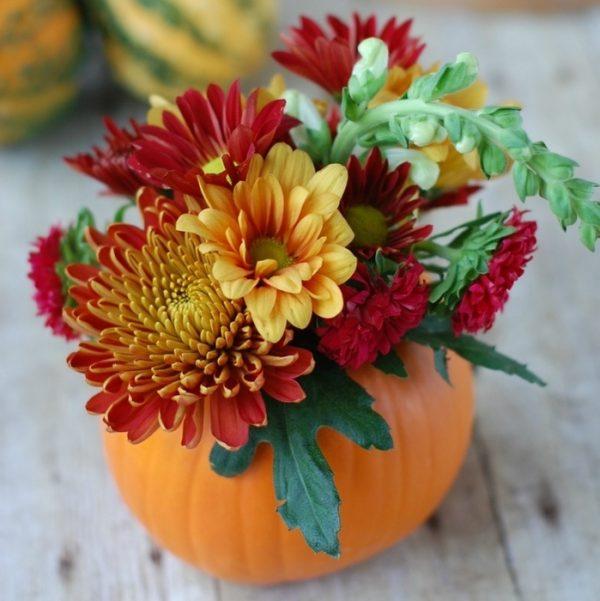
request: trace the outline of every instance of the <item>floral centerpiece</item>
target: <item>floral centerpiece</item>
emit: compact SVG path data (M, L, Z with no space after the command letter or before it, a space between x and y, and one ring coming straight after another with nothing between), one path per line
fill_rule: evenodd
M466 53L440 67L424 68L419 61L425 45L413 35L410 23L354 16L350 24L331 16L325 28L306 18L282 38L287 49L273 53L280 65L322 87L328 97L316 100L285 86L282 76L244 96L239 85L185 91L174 104L153 96L147 122L122 129L107 118L106 145L66 160L71 166L105 184L106 193L130 198L106 228L99 228L86 208L69 227L54 226L29 257L38 306L54 333L80 342L67 361L94 389L86 410L103 417L109 460L126 501L161 542L188 560L226 577L263 583L322 574L366 557L403 536L435 508L457 472L468 441L472 413L469 363L502 371L544 385L527 367L472 336L490 329L536 249L536 224L522 209L484 211L480 203L470 219L438 232L427 222L430 210L467 204L486 179L511 173L520 200L540 195L565 229L578 223L581 240L592 251L600 230L600 204L592 200L593 183L574 177L575 162L528 138L517 106L486 105L487 86L478 79L477 59ZM130 206L137 210L137 225L125 222Z

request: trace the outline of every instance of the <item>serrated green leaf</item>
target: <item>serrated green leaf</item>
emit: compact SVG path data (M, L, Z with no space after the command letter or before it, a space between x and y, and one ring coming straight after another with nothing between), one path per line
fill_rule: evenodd
M450 320L446 317L437 317L429 315L423 320L419 327L407 333L406 337L411 340L420 344L428 346L435 350L445 348L452 350L475 365L517 376L531 383L545 386L545 382L527 368L527 366L499 352L492 346L486 344L469 335L455 336L451 327Z
M487 272L489 261L501 240L514 232L514 228L508 227L503 224L505 213L497 213L494 220L479 219L472 222L473 226L462 231L449 245L450 260L445 277L433 286L430 295L430 303L444 305L446 309L452 310L460 299L463 290L478 277ZM427 242L420 247L427 247Z
M406 378L408 375L406 368L402 360L398 355L395 349L394 348L386 355L379 355L373 363L374 367L389 375L394 375L400 378Z
M364 448L390 449L393 444L388 425L382 417L371 408L373 398L333 362L319 355L317 359L317 367L313 373L299 380L307 396L302 402L294 404L282 403L267 398L268 423L264 426L251 428L249 443L243 448L234 452L215 446L212 451L210 460L214 470L223 476L235 476L249 467L258 443L267 442L273 446L274 454L273 470L276 496L282 503L277 509L290 529L299 527L311 549L335 556L339 555L339 497L334 484L332 472L316 442L317 431L322 427L331 427Z

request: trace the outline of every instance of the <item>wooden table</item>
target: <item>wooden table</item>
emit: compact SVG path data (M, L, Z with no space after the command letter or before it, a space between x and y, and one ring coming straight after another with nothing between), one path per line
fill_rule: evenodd
M89 393L81 378L65 369L64 358L70 347L43 330L35 315L25 274L29 241L52 223L69 219L83 202L107 217L116 209L117 201L95 197L99 187L67 170L59 157L89 146L100 137L99 115L109 113L121 119L141 109L110 89L89 91L71 120L36 141L0 153L0 333L3 352L0 367L0 568L1 598L8 600L254 600L466 600L600 600L600 347L600 260L577 244L575 232L564 236L541 200L528 201L534 217L540 220L539 250L491 339L510 354L525 359L550 383L545 390L496 373L480 372L477 377L478 415L473 444L457 482L436 515L407 540L369 562L327 579L263 590L222 583L188 567L155 546L121 503L104 464L99 444L97 420L86 415L82 406ZM464 49L477 53L495 101L517 98L524 103L527 127L558 151L581 159L583 176L600 178L600 10L554 16L469 14L458 11L439 13L400 9L400 3L377 3L378 11L417 14L416 28L429 42L426 60L447 59ZM497 182L483 195L487 206L507 207L515 201L510 182ZM303 1L302 11L318 15L336 5L356 8L361 2ZM284 23L294 20L297 5L289 0L283 12Z

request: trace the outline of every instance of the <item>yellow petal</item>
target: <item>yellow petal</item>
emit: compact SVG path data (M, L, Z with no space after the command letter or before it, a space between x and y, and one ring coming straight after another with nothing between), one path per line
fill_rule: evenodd
M297 186L290 191L287 197L287 201L285 204L286 217L285 218L285 226L287 230L291 231L303 213L303 208L309 193L303 186Z
M317 195L325 193L332 193L340 199L344 191L347 183L348 176L346 168L339 164L329 164L318 172L307 182L306 187L311 195Z
M245 278L232 281L227 281L221 282L221 288L226 297L233 300L242 298L246 296L254 289L258 282L258 281Z
M314 213L322 216L327 219L337 210L341 197L331 192L323 192L325 193L309 194L303 208L303 214L308 215L306 214Z
M336 211L325 223L323 227L322 234L326 236L329 242L338 244L342 246L346 246L354 239L354 233L347 222L339 211Z
M278 304L282 313L288 322L293 326L302 329L307 327L312 316L312 303L311 298L306 290L302 290L300 294L292 294L284 293L278 296Z
M271 259L264 259L257 262L254 267L254 273L257 278L266 278L273 274L278 268L277 260Z
M352 276L356 269L357 259L351 251L344 247L334 244L328 244L320 255L323 260L323 265L318 273L328 277L338 284L344 283Z
M478 80L466 89L444 97L443 102L467 109L477 109L482 107L486 104L488 92L488 87L483 81Z
M308 282L305 285L312 299L314 313L324 318L332 318L339 314L343 307L343 296L337 284L327 277L317 274Z
M295 294L299 293L302 289L302 280L297 270L292 266L278 271L277 274L272 276L265 281L268 285L284 292L289 292Z
M317 240L323 227L323 218L315 214L309 214L302 218L295 226L290 236L287 246L289 253L295 255L301 255L302 250Z
M227 282L243 278L250 274L250 271L239 266L230 260L222 258L219 258L214 262L212 271L213 275L220 283Z
M286 144L282 143L278 143L273 146L266 157L262 171L262 175L271 174L280 182L283 191L286 196L295 186L304 185L311 179L315 172L314 166L308 154L300 150L294 150Z
M282 313L277 311L273 311L266 320L259 317L253 317L254 324L261 335L266 340L275 343L280 341L285 332L286 324L286 320Z
M267 286L261 286L255 288L246 296L245 301L253 319L260 318L267 320L272 312L277 298L277 291L274 289Z
M206 183L202 177L199 177L198 179L203 196L208 207L229 213L231 213L233 209L233 196L231 190L222 186Z
M226 233L228 228L234 229L234 231L238 229L237 223L231 214L214 209L208 208L200 212L198 218L203 237L209 240L219 241L225 245L227 244L227 237Z
M203 236L204 229L198 219L198 215L187 214L183 214L177 219L176 226L177 230L184 232L187 232L195 234L199 236Z
M421 152L433 161L439 163L447 159L450 147L449 143L443 143L439 144L431 144L422 148L421 147Z

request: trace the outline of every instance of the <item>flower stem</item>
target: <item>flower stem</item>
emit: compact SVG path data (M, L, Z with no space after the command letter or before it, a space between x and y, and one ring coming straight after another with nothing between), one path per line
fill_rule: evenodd
M418 114L424 114L443 119L452 114L456 114L472 123L491 141L506 151L512 159L523 160L523 139L512 139L513 133L489 120L482 118L474 111L439 102L427 102L417 99L400 99L385 103L367 111L362 118L355 122L347 121L342 124L334 141L331 152L331 161L344 164L348 159L360 138L371 131L388 123L390 119ZM510 152L512 147L520 149L518 154Z
M452 261L460 255L460 250L451 248L447 246L441 245L429 239L420 242L414 245L413 249L417 252L420 251L424 252L431 256L437 256L447 260Z

